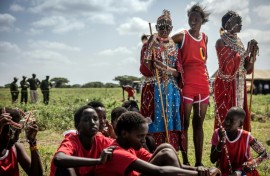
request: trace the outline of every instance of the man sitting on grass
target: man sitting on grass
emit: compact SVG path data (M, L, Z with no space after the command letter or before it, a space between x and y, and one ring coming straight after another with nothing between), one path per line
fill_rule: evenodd
M66 176L71 175L76 175L80 176L89 175L94 175L95 165L101 164L106 162L111 154L113 149L113 147L105 149L107 147L111 144L112 140L106 137L99 132L99 118L96 112L92 107L88 106L83 106L77 110L74 116L75 128L77 129L77 133L71 133L65 137L53 158L51 165L51 176L56 175L62 175Z
M123 175L134 176L139 174L152 175L156 176L161 175L165 176L166 175L172 176L177 175L200 175L204 176L213 174L218 172L219 170L215 168L209 169L202 167L195 167L185 166L181 165L176 152L173 147L169 144L163 144L159 146L153 154L151 154L146 150L142 147L145 142L145 137L148 131L148 125L145 118L140 114L136 112L130 112L130 111L122 114L118 120L116 128L117 138L110 146L117 146L114 150L111 160L106 163L102 165L97 165L95 175L98 176L118 176Z

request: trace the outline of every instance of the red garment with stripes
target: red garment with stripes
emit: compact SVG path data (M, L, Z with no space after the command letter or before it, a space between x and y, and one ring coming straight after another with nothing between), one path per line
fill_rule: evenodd
M16 149L14 145L4 156L0 157L0 175L13 176L19 176L19 170L17 158L16 153Z

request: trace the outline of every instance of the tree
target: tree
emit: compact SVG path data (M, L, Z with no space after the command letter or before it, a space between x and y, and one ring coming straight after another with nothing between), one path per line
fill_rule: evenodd
M112 88L119 87L119 84L111 83L105 83L105 87L108 88Z
M66 78L60 77L57 77L53 78L49 81L54 82L55 88L59 88L66 87L66 84L70 81Z
M125 76L118 76L114 78L114 81L119 81L119 82L121 86L124 85L132 85L133 81L140 81L141 79L141 78L133 76L123 75Z
M81 87L86 88L99 88L104 87L104 84L101 82L89 82L85 84Z

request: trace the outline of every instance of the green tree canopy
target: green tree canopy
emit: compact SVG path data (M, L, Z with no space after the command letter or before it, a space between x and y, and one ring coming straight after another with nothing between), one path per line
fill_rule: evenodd
M89 82L85 84L81 87L86 88L99 88L104 87L104 84L101 82Z
M57 77L53 78L49 81L54 82L55 88L59 88L66 87L66 84L70 82L69 81L67 78L60 77Z
M132 85L133 81L140 81L141 79L141 78L133 76L123 75L125 76L118 76L113 79L115 81L119 81L119 83L121 86L124 85Z

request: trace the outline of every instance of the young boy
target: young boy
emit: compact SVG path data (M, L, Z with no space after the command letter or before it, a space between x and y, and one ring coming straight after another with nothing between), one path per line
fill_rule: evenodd
M211 143L212 143L211 153L210 158L212 163L216 162L222 173L222 176L226 176L230 174L240 176L242 175L253 176L259 175L255 167L258 165L269 156L262 144L257 141L249 132L241 129L246 115L245 111L241 108L237 107L232 107L228 112L224 121L224 128L220 128L215 130L213 134ZM250 151L250 147L259 155L256 159L252 159Z
M19 169L18 162L26 173L27 175L34 176L38 175L43 175L42 167L37 147L36 136L38 129L37 125L33 124L26 130L26 136L29 142L31 158L29 157L25 148L22 143L17 142L23 126L19 124L21 118L21 113L16 109L4 108L0 109L0 110L1 114L0 119L0 175L15 176L19 176Z
M92 107L88 106L83 106L77 110L74 116L75 128L77 129L77 133L72 133L65 137L52 160L51 167L51 176L56 175L74 175L74 173L81 176L94 174L95 165L101 164L106 162L109 156L112 152L113 148L104 149L109 146L112 141L111 139L107 138L99 132L99 118L96 112Z
M179 160L177 155L175 151L171 145L167 144L163 144L159 146L152 156L151 154L142 147L145 142L145 137L148 131L148 125L145 118L140 114L136 112L130 112L130 111L122 114L117 122L116 131L118 137L110 146L116 146L113 152L113 155L110 161L105 164L97 166L95 174L97 176L116 176L127 175L131 176L140 174L155 175L170 175L170 176L183 174L188 175L198 175L198 173L201 175L209 175L210 170L202 168L195 168L189 167L190 170L185 169L179 164ZM210 171L217 171L217 169L213 169L215 170Z

